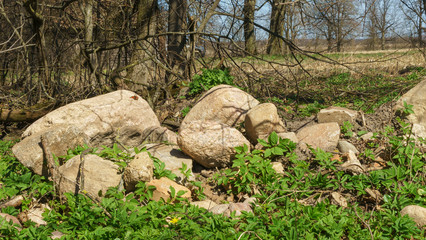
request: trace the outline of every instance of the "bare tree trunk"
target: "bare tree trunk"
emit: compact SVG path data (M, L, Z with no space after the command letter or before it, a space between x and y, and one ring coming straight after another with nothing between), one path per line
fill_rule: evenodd
M154 39L147 39L137 42L131 58L131 63L129 64L135 66L128 70L126 77L126 83L132 90L143 90L149 86L151 87L157 84L155 81L155 76L156 66L153 60L153 54L155 50L153 44ZM134 12L138 13L137 14L136 24L137 30L138 39L144 39L146 36L155 34L157 29L158 5L157 0L140 0L136 2ZM149 96L142 96L148 98L147 100L152 104L154 100L149 98Z
M179 72L183 71L183 76L187 78L189 77L187 73L188 73L187 68L185 65L185 56L183 56L183 51L185 47L186 43L186 36L183 34L172 34L168 36L168 45L169 63L172 70L173 68L173 72ZM171 0L169 3L168 29L169 32L173 33L177 33L182 32L185 28L187 12L187 4L186 0ZM168 84L172 81L172 75L170 74L166 78Z
M284 43L278 36L282 36L284 31L285 15L285 7L284 3L288 0L274 0L272 3L272 9L270 25L270 31L274 34L269 34L268 44L267 49L267 53L270 54L282 54L282 51Z
M246 51L250 54L255 54L257 53L256 44L256 39L254 29L254 17L256 2L256 0L245 0L244 3L244 7L243 11L244 17L244 31L245 47L245 51Z
M331 23L327 22L327 50L329 53L332 49L333 43L333 39L332 35L333 33L333 29L332 29L333 27Z
M89 53L89 49L93 47L93 39L94 41L93 32L94 27L93 18L93 4L94 4L93 0L85 0L80 2L80 9L83 15L84 19L84 39L81 52L84 58L84 65L87 65L90 71L89 80L96 79L99 89L101 86L100 77L97 71L98 66L97 64L96 53L92 54Z
M39 4L37 0L28 0L24 2L24 6L26 10L30 15L32 19L33 23L33 31L36 37L37 50L37 57L40 66L41 64L43 67L38 69L39 73L38 84L40 85L40 89L47 97L51 98L46 89L50 86L49 68L46 54L45 53L46 45L44 33L45 23L43 15L38 12L38 8Z
M423 20L422 16L424 11L424 5L422 6L421 2L420 4L420 8L418 28L418 38L419 48L423 48L424 44L423 43L422 36L423 28L422 26Z
M380 38L381 42L380 40L381 46L381 50L385 50L385 46L386 40L385 32L383 32L385 31L381 32L381 40Z

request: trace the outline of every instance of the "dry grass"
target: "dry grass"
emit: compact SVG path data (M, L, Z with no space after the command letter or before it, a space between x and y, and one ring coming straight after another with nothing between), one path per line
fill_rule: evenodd
M343 105L352 108L370 110L377 107L386 102L391 101L407 91L421 80L426 73L423 69L426 62L421 52L409 49L404 50L370 51L318 54L307 56L298 56L299 64L292 58L286 58L282 56L270 56L235 58L225 60L225 66L231 66L231 74L235 76L238 84L244 87L257 98L267 100L273 98L281 99L297 108L298 103L307 104L317 102L325 106L332 105ZM403 69L411 69L406 71ZM413 76L408 76L413 73Z

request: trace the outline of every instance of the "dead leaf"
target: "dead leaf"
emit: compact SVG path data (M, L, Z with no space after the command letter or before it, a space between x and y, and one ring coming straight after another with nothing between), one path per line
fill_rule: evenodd
M342 160L339 154L334 154L332 158L329 160L333 161L337 161L342 162Z
M347 157L348 160L340 166L340 169L346 171L346 170L351 172L355 174L359 174L365 172L364 168L361 164L357 158L355 154L352 150L349 150L349 154L348 152Z
M348 206L346 198L344 196L337 192L333 192L331 193L332 199L333 200L340 206L346 208Z
M377 190L373 190L369 188L366 188L365 190L371 197L377 201L381 201L382 200L382 196L380 192Z

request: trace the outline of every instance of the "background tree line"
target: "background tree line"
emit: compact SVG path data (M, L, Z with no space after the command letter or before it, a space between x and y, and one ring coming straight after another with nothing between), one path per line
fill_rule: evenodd
M131 89L142 95L153 107L158 100L173 97L181 84L189 82L194 74L202 68L221 68L233 66L241 69L244 62L232 60L238 56L288 55L288 62L280 64L286 68L300 64L296 57L302 55L311 57L318 52L322 61L332 61L321 55L323 51L332 52L350 51L356 42L362 42L362 50L384 50L390 48L389 42L400 48L415 47L425 52L423 37L426 0L329 0L211 0L207 1L189 0L63 0L1 0L0 5L0 84L2 88L2 101L15 97L19 98L19 104L30 105L46 101L61 104L116 89ZM199 57L205 51L206 57Z

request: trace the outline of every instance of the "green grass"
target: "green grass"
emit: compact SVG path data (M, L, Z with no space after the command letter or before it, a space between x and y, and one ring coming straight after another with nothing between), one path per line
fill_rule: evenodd
M0 200L4 201L18 194L23 194L25 198L24 204L17 208L3 208L2 211L16 216L34 201L47 202L52 209L42 214L48 225L37 227L28 221L20 232L10 224L3 224L0 228L0 236L4 239L47 239L53 231L59 231L65 234L64 239L372 239L425 239L425 230L418 229L408 216L401 217L399 211L404 207L412 204L426 206L425 176L423 170L426 156L416 147L414 139L403 137L409 135L410 126L401 121L401 135L395 135L395 129L388 127L385 132L376 134L377 144L369 144L371 151L379 147L378 142L385 143L385 148L392 152L384 169L357 175L339 169L340 162L330 159L332 155L319 149L311 149L313 156L307 160L299 160L294 152L295 144L288 140L281 139L274 133L265 141L259 141L267 149L250 151L245 147L238 148L233 168L219 170L211 180L217 185L235 196L248 193L256 198L252 213L245 212L239 217L224 217L193 206L177 195L175 203L150 200L152 189L146 187L144 183L138 183L135 193L126 194L112 187L100 202L94 202L83 195L66 194L66 201L61 202L52 191L52 184L44 179L35 175L15 160L10 150L14 142L0 142L0 167L2 187L0 191ZM344 196L349 206L345 207L333 204L330 196L331 192L338 192ZM277 174L271 167L270 161L282 161L286 169L284 175ZM374 199L368 194L367 189L378 190L383 198ZM121 156L116 149L103 153L110 156ZM360 159L366 163L368 159Z

